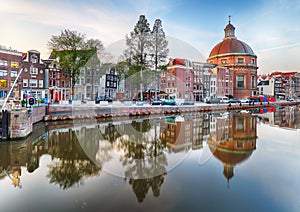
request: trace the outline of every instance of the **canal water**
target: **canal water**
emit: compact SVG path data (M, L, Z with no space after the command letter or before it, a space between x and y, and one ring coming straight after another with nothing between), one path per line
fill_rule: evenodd
M118 120L93 120L77 122L50 122L36 124L33 134L25 140L0 143L0 211L173 211L300 211L300 112L298 107L279 107L249 111L216 112L208 113L187 113L170 116L152 116Z

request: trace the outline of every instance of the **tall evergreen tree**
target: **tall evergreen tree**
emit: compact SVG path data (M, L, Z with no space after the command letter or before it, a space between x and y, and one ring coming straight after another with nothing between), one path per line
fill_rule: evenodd
M150 43L151 33L150 27L145 15L140 15L139 19L130 35L126 35L126 42L127 48L124 52L124 54L127 60L130 64L130 70L131 68L133 74L139 72L140 72L140 79L136 80L135 79L136 83L140 83L140 90L141 94L143 91L143 87L142 83L143 79L142 74L143 69L147 68L149 64L149 62L147 58L149 58ZM140 94L141 100L142 101L144 97Z
M147 20L145 16L146 15L140 15L139 19L135 26L133 30L130 34L126 36L126 42L127 48L124 53L126 58L131 65L140 66L140 68L145 68L147 65L147 58L149 53L150 47L150 38L151 32L148 21Z
M167 61L167 57L169 52L168 46L168 42L166 39L166 37L162 27L162 23L160 19L156 19L154 25L153 24L153 29L151 33L151 53L153 65L156 71L160 66L166 65Z

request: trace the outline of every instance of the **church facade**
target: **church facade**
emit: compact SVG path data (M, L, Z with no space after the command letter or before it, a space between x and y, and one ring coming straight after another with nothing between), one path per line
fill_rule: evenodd
M229 24L224 28L225 36L223 40L219 43L213 47L207 60L208 63L215 64L219 66L229 67L233 72L232 78L233 86L233 97L238 98L246 98L253 95L257 95L257 80L256 82L258 68L257 63L257 57L254 53L250 46L244 42L237 39L235 35L235 27L231 23L229 18Z

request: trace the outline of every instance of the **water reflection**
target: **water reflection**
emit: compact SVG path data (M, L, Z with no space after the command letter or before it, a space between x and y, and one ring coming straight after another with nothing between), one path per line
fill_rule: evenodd
M105 171L111 174L122 177L132 188L138 202L143 202L148 193L152 191L153 196L158 197L169 170L176 167L186 156L191 151L203 150L204 146L208 146L210 155L220 161L223 165L223 175L228 181L234 177L234 169L237 164L243 163L250 158L256 148L257 134L257 123L264 123L273 126L295 129L299 129L299 107L287 107L264 110L251 111L247 113L232 112L216 113L194 113L175 116L143 118L139 119L90 124L86 123L82 126L62 126L58 129L54 129L55 125L45 127L42 123L36 126L36 130L30 137L23 141L14 141L6 143L0 143L0 180L8 179L14 187L22 188L22 170L26 171L29 176L39 169L41 157L46 154L51 156L51 161L47 166L47 178L49 183L57 186L61 189L66 190L72 187L81 185L85 179L94 176L98 176Z
M101 166L95 165L91 160L85 153L79 143L74 131L69 130L67 131L56 131L49 133L47 144L47 154L51 155L53 159L51 163L48 165L49 171L47 175L51 184L56 184L63 189L67 189L77 184L80 184L85 177L95 176L99 175L101 170ZM45 146L41 146L42 149ZM39 144L43 145L42 143Z
M224 167L223 174L227 178L228 182L234 175L234 167L238 164L243 162L248 159L256 148L257 131L256 128L256 116L254 116L249 113L245 114L234 114L227 116L211 116L212 124L211 122L212 128L211 135L208 141L209 147L214 156L222 162Z

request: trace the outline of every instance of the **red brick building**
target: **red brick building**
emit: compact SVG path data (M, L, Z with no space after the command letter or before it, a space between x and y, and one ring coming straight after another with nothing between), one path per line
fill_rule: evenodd
M176 98L185 99L192 99L193 97L194 75L192 63L189 60L185 59L176 58L174 59L170 59L170 61L166 71L161 73L161 89L167 93L168 94L176 94Z
M10 90L18 74L21 69L22 63L22 53L11 49L9 49L3 46L0 46L0 98L3 99L6 97ZM10 97L14 97L17 99L19 98L20 94L21 85L18 84L20 83L16 83L13 91L10 96Z
M69 101L71 98L72 91L71 86L71 80L70 73L58 67L57 66L57 65L53 59L49 59L47 60L43 60L44 63L47 64L45 71L47 71L48 79L49 97L48 97L50 102L53 103L57 103L62 100L63 101Z
M26 96L32 96L36 98L37 99L39 99L47 97L47 91L45 88L45 70L44 72L45 67L41 60L40 56L40 52L39 52L35 50L29 50L28 53L27 60L23 61L22 64L23 71L20 77L21 85L21 99L26 98Z
M212 74L215 78L216 82L215 88L216 86L216 92L215 90L216 97L222 97L226 96L228 97L233 95L233 70L227 67L218 66L212 69L211 70Z
M248 97L252 95L256 95L257 85L256 81L257 71L257 57L249 45L239 40L235 36L235 27L231 24L229 19L228 25L224 28L225 36L222 42L218 43L211 51L207 62L221 66L227 67L233 70L233 96L239 98L244 98Z
M223 128L225 123L221 123L222 127L216 130L216 135L212 137L208 142L210 149L214 156L222 162L223 166L223 173L228 181L234 176L234 167L237 165L242 163L248 159L256 148L257 130L257 121L255 117L250 114L246 114L240 115L234 115L228 119L229 123L228 126L231 126L228 131L220 130Z

